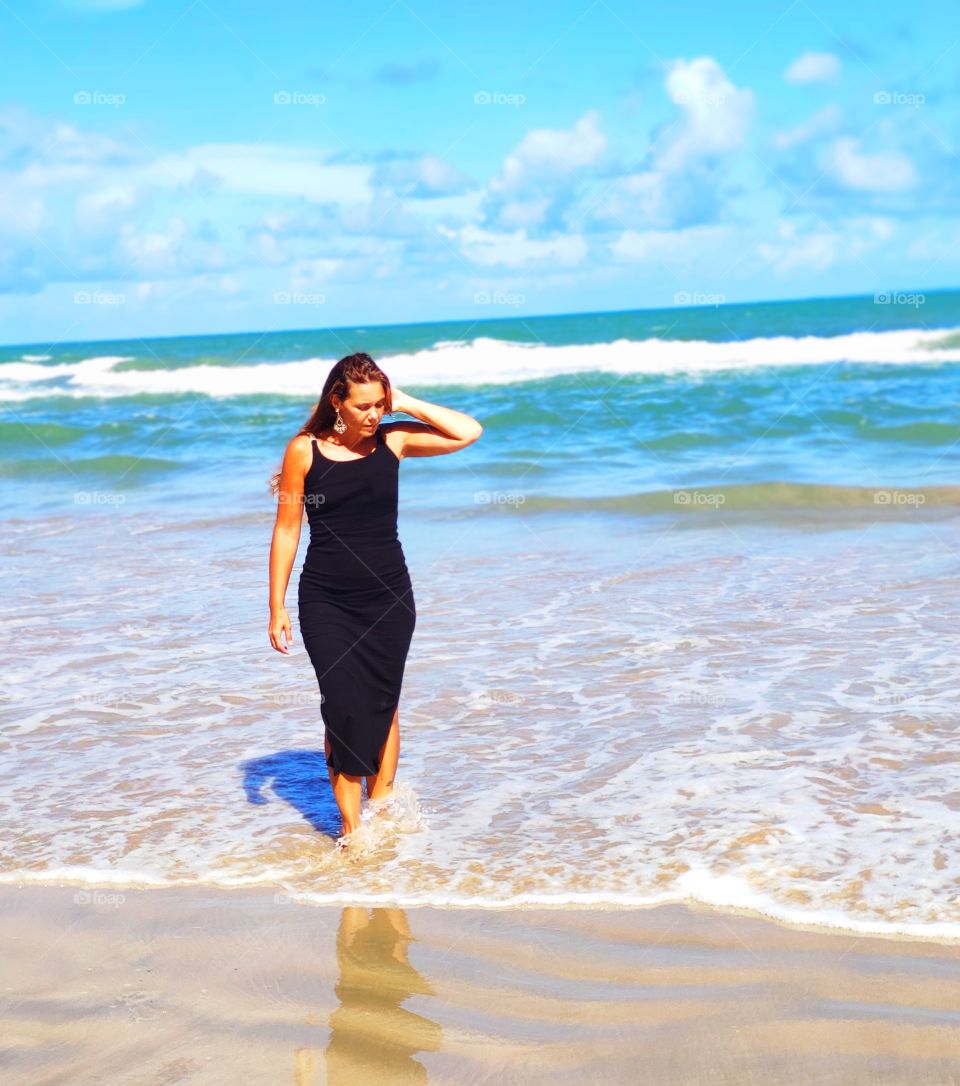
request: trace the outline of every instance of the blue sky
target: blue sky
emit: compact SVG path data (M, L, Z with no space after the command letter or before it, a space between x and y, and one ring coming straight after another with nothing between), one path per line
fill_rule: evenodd
M6 0L0 8L0 340L14 344L658 307L698 300L732 301L943 288L960 284L960 18L956 5L840 2L688 3L677 8L598 0L458 5L436 2L239 4L215 0Z

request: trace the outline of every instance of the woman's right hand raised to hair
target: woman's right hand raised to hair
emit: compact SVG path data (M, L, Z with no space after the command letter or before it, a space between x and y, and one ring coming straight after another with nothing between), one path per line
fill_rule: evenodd
M284 654L289 654L289 645L294 643L289 616L285 607L271 609L268 633L271 645L278 651ZM286 644L281 640L281 634L285 634Z

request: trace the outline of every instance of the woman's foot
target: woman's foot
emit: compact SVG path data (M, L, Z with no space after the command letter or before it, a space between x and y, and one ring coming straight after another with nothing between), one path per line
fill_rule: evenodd
M344 850L348 847L351 836L359 827L359 820L356 825L341 821L341 834L336 840L337 847Z

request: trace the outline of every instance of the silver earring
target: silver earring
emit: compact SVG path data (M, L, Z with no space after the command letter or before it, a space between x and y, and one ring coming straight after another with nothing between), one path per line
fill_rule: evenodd
M337 416L333 428L339 435L345 432L347 428L340 415L339 409L337 409Z

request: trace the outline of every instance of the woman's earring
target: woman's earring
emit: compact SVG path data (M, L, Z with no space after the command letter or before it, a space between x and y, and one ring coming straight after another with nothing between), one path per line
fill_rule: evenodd
M340 415L339 409L337 409L337 416L333 428L339 435L346 431L347 427Z

